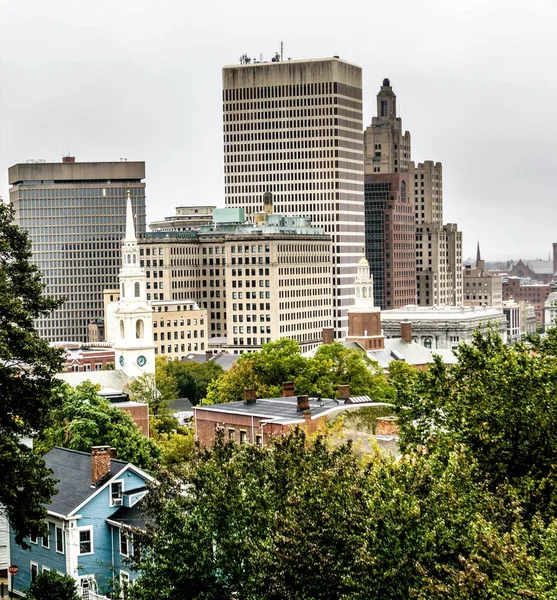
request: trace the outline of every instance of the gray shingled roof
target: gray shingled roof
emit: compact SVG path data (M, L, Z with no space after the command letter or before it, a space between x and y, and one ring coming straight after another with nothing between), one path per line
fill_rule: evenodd
M47 510L63 515L68 515L85 500L95 492L97 488L91 483L91 454L59 447L55 447L44 456L45 463L53 472L53 476L58 482L55 486L58 492L52 499L50 504L46 505ZM112 459L110 475L113 476L122 471L129 463L119 460Z
M146 524L151 521L151 518L146 514L142 499L131 507L121 506L114 514L109 517L108 521L119 523L124 526L146 530Z

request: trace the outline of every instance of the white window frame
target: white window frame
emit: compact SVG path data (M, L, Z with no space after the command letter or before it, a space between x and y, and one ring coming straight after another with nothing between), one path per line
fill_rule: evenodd
M119 479L111 482L109 487L110 499L110 505L111 507L115 506L119 506L123 505L124 482L124 480L123 479ZM112 489L115 484L120 484L121 486L121 495L119 499L121 501L117 502L114 502L113 499Z
M43 574L46 570L46 572L50 572L51 570L50 568L44 565L43 564L42 570Z
M29 538L31 543L37 545L38 545L38 536L32 537L31 535Z
M132 583L129 572L121 570L120 571L119 576L119 580L121 591L121 598L123 598L126 596L124 595L125 589L124 578L126 578L126 583L128 590Z
M46 537L47 544L45 546L45 536L41 536L41 544L42 548L46 549L50 549L51 544L50 543L50 527L51 523L49 522L47 523L48 531Z
M63 555L65 550L64 545L65 547L64 540L64 531L63 527L56 525L55 526L55 547L56 553ZM60 532L60 535L62 543L62 548L61 552L58 548L58 532Z
M130 535L132 534L128 534L123 528L119 528L119 554L122 556L129 557L130 555ZM122 540L125 535L126 543L126 548L127 552L126 553L122 553Z
M94 555L94 537L93 526L88 526L84 527L77 527L78 533L78 555L83 556ZM90 538L91 552L81 552L81 531L90 531Z
M33 572L33 567L36 567L36 573L35 577L38 576L39 572L39 567L38 563L34 561L30 561L30 582L34 581Z

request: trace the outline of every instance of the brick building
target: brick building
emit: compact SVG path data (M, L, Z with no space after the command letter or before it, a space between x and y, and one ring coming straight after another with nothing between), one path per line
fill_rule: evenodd
M346 409L345 404L351 404L349 385L339 386L338 399L318 398L311 398L305 395L298 396L294 395L294 382L285 382L283 386L282 398L256 398L254 389L245 389L243 401L194 407L195 438L204 446L211 446L218 430L222 430L226 439L234 440L240 443L254 443L261 446L268 443L270 436L283 435L299 426L311 433L326 423L329 416L335 412ZM363 396L364 402L372 402L369 398ZM358 406L362 406L362 398L359 398Z
M536 314L536 318L538 326L544 326L545 322L544 316L545 306L545 302L551 290L550 285L548 284L517 277L509 276L503 281L503 301L513 299L518 302L523 301L534 306Z

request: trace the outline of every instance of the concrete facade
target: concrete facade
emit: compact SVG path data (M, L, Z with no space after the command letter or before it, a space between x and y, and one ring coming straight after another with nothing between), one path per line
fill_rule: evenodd
M480 249L478 243L477 257L475 267L466 264L463 271L463 287L464 291L463 302L463 306L492 306L490 307L501 309L503 305L503 298L502 294L503 278L501 275L491 273L485 270L485 261L481 259Z
M507 338L507 323L502 311L491 308L479 307L425 307L413 305L394 310L382 311L381 315L384 334L388 338L395 338L400 336L401 322L406 321L411 322L413 340L430 349L452 350L457 347L460 342L470 340L477 329L484 329L489 326L493 326L500 334L505 342Z
M129 188L133 205L138 236L145 233L145 164L141 162L78 163L71 157L65 157L62 163L40 163L16 164L9 169L10 199L15 211L15 223L28 232L32 243L32 260L41 270L46 285L45 293L56 298L66 298L65 303L48 317L38 319L36 325L41 336L51 341L87 342L88 324L103 318L102 290L117 286L120 261L120 242L125 231L126 197Z
M149 227L151 231L197 231L201 226L211 224L215 206L181 206L176 208L176 215L167 217L162 221L150 222Z
M271 196L278 213L310 217L313 223L332 236L334 324L336 338L344 338L348 330L348 308L354 303L354 278L364 242L362 75L361 68L335 57L322 59L240 65L224 67L222 75L223 91L225 196L226 206L244 206L249 217L264 210L264 195Z
M296 339L305 350L320 343L323 328L333 327L331 238L320 229L312 226L309 219L271 215L256 224L244 222L242 209L238 214L228 208L215 211L215 218L223 222L201 228L199 232L181 232L147 235L140 243L140 262L146 269L148 297L153 302L164 300L195 302L207 311L208 341L205 351L227 350L234 353L257 350L265 343L284 337Z

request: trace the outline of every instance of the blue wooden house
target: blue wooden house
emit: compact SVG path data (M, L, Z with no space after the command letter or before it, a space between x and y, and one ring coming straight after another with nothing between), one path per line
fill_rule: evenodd
M119 592L140 575L129 567L129 559L134 555L133 528L144 528L144 518L141 508L141 500L147 492L146 484L153 480L147 473L131 464L114 458L109 446L100 446L87 453L55 447L44 458L47 466L52 470L58 492L47 507L48 536L26 539L31 549L25 550L15 543L12 534L10 542L10 563L18 566L19 570L13 581L14 591L22 595L32 580L39 572L50 570L74 577L84 598L108 596L117 597Z

